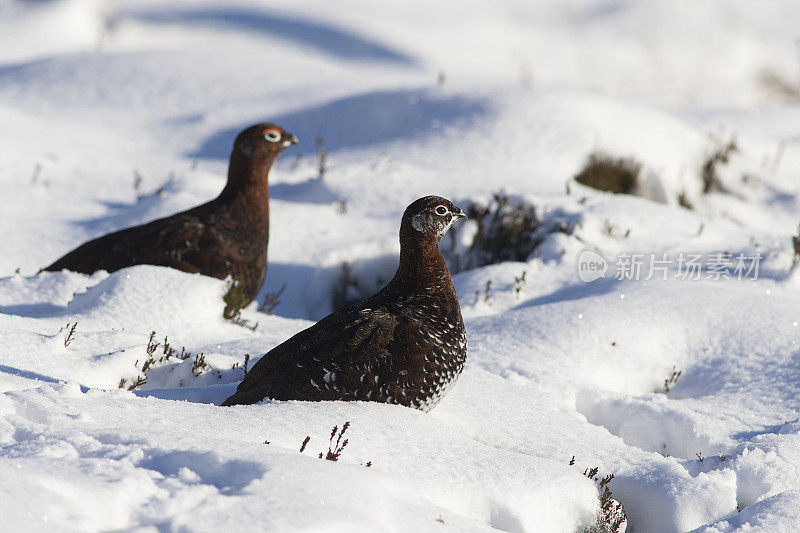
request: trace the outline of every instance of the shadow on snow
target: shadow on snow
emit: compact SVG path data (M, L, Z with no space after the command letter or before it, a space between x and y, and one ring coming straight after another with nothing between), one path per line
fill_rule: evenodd
M453 124L465 123L488 112L488 106L485 100L458 96L443 96L432 91L416 89L373 91L328 102L322 104L272 117L263 117L268 121L277 123L299 137L301 141L299 147L305 154L315 154L314 139L322 137L326 151L362 148L421 135L431 135ZM215 132L189 157L228 160L234 137L256 119Z
M265 35L286 40L304 47L312 48L322 54L348 60L361 60L384 61L399 64L412 65L416 62L412 57L373 40L356 34L351 31L337 28L324 23L285 15L258 9L250 9L242 7L227 7L223 8L153 11L140 11L127 15L147 22L156 23L204 26Z

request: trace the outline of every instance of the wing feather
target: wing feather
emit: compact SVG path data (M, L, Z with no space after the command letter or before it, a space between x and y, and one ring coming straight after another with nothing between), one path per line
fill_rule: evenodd
M398 317L384 309L373 309L356 305L333 314L309 328L298 333L263 356L247 374L234 395L221 405L232 405L258 402L266 397L284 400L301 398L318 400L335 399L344 399L358 387L361 376L366 372L377 375L378 367L391 364L391 356L388 348L398 324Z
M195 216L186 215L156 220L144 225L124 229L92 240L78 247L43 270L58 271L65 269L90 274L98 270L104 270L111 272L136 264L153 264L163 266L171 266L190 272L198 271L188 259L201 250L200 245L207 231L207 227Z

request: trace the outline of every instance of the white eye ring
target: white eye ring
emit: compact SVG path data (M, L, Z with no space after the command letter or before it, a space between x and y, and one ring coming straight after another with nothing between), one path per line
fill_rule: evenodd
M276 142L280 141L281 137L281 133L277 130L273 129L265 130L263 134L265 139L269 142Z
M440 205L435 208L435 212L436 214L441 216L446 215L448 211L447 207L443 205Z

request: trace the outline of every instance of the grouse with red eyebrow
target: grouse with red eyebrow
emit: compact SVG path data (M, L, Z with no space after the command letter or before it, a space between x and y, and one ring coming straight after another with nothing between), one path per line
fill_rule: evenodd
M362 400L399 404L424 410L433 408L458 377L466 360L466 335L459 304L448 269L439 249L440 239L455 221L465 216L464 212L443 197L427 196L412 203L404 213L400 228L400 262L394 278L372 297L333 313L313 326L297 334L267 353L250 369L236 390L222 405L254 404L266 398L281 400Z
M69 270L89 274L99 270L111 272L134 265L145 264L164 266L223 279L230 275L241 287L245 305L255 298L265 278L267 266L267 249L269 230L269 205L268 174L273 163L286 147L299 142L296 137L275 124L263 123L251 126L239 133L235 140L230 158L226 185L218 197L198 207L141 225L125 229L91 240L65 255L43 270L52 271Z

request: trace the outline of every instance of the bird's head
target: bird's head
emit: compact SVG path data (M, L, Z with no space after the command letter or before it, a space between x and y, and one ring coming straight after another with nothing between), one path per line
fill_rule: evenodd
M276 157L286 148L299 142L298 138L294 135L286 131L280 126L270 123L261 123L251 126L239 133L234 143L234 152L238 152L249 159L261 155L273 160Z
M445 198L437 196L426 196L415 201L408 206L403 216L403 221L401 226L435 239L438 241L457 219L466 218L466 214L458 207Z

